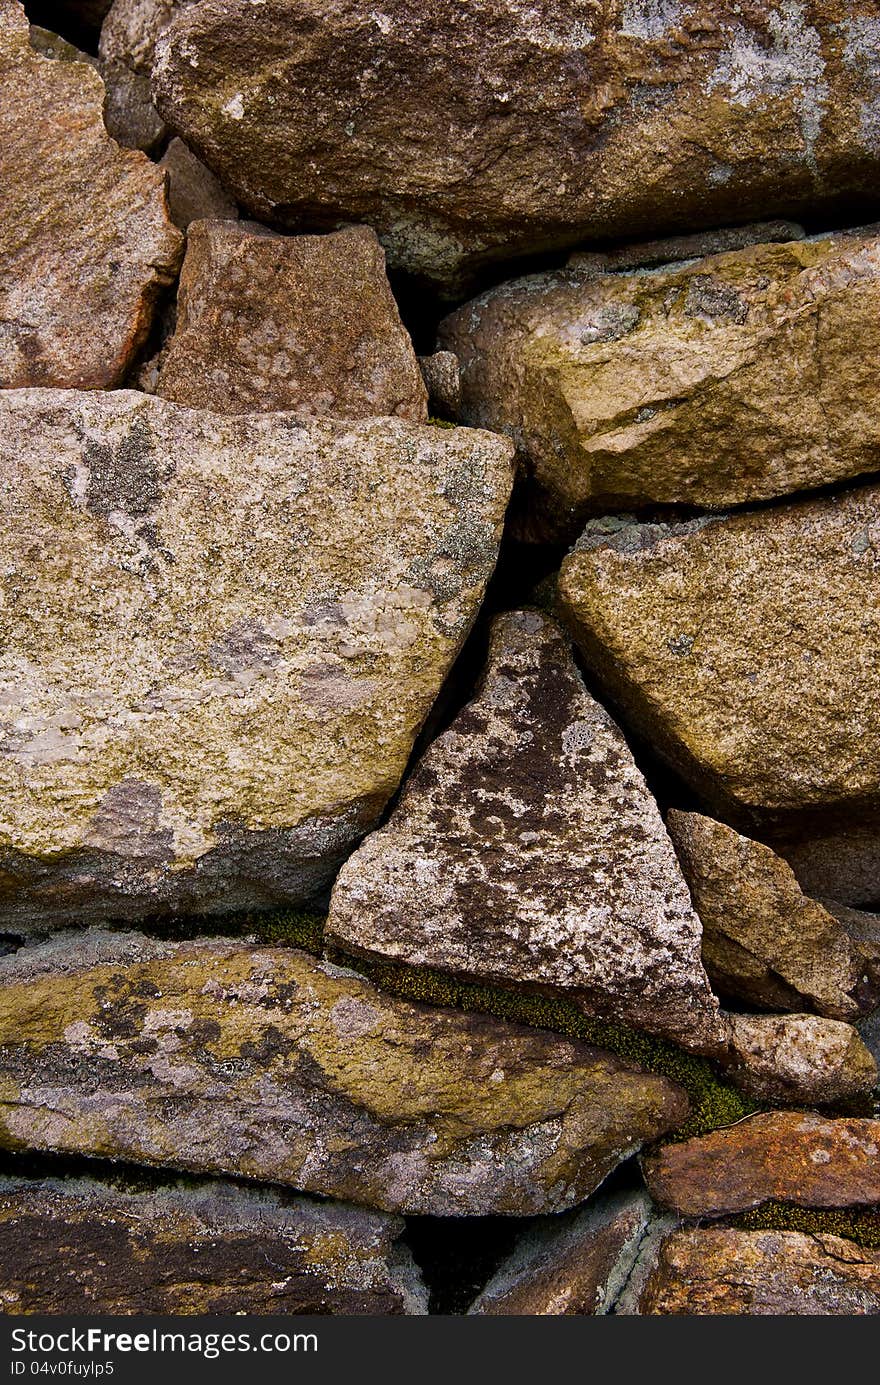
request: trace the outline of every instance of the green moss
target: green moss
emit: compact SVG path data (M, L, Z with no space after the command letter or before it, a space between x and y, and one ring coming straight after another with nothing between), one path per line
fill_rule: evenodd
M708 1060L687 1053L673 1044L617 1023L585 1016L571 999L509 990L503 987L462 980L432 969L412 967L379 959L355 957L332 949L331 959L362 973L382 989L410 1000L485 1013L522 1024L548 1029L608 1051L679 1083L687 1092L693 1106L689 1118L672 1136L676 1140L688 1138L735 1122L761 1108L719 1078Z
M455 422L435 416L430 416L427 421L430 426L447 429L452 429L457 426Z
M832 1234L852 1241L866 1249L880 1249L880 1212L876 1209L822 1209L804 1208L783 1202L769 1201L759 1207L730 1220L729 1224L741 1230L781 1230L795 1231L813 1235Z
M219 917L214 916L186 917L148 921L138 926L143 933L169 941L184 941L207 936L220 936L232 938L255 937L258 941L273 945L294 947L320 957L322 953L325 915L305 910L289 909L266 912L242 913ZM120 924L117 928L127 931L129 926Z

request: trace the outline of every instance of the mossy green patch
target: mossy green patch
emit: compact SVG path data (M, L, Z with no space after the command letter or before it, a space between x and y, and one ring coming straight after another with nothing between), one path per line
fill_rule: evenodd
M288 909L277 911L233 914L221 918L209 916L194 917L190 916L148 921L139 925L139 930L147 935L173 942L191 940L198 937L219 936L230 938L254 937L257 941L277 946L291 946L316 956L322 954L325 914L304 910ZM119 924L115 928L128 931L129 925Z
M453 429L458 426L455 422L435 416L430 416L427 421L430 426L447 429Z
M741 1230L767 1230L794 1231L813 1235L832 1234L852 1241L866 1249L880 1249L880 1212L876 1209L824 1209L804 1208L780 1201L769 1201L731 1220L729 1224Z

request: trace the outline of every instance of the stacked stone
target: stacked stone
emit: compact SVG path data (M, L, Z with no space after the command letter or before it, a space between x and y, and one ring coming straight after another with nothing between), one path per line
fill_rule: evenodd
M435 1309L405 1218L528 1218L512 1252L486 1271L471 1314L880 1314L880 1122L876 1118L880 910L880 233L872 224L880 159L880 11L874 2L752 5L684 0L544 3L266 0L66 0L60 37L31 26L18 0L0 0L0 164L9 193L0 234L0 788L0 1301L9 1312L424 1314ZM22 1151L55 1158L51 1178L21 1162ZM125 1188L102 1160L140 1169Z

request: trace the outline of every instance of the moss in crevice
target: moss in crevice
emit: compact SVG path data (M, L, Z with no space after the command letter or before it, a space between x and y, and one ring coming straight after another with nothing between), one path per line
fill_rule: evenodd
M287 909L278 911L245 913L222 916L186 916L149 920L139 924L138 929L146 935L173 942L182 942L204 937L249 938L275 946L289 946L320 957L323 949L325 914L306 910ZM131 924L114 925L115 931L129 931Z
M864 1249L880 1249L880 1210L872 1208L863 1209L805 1208L779 1201L769 1201L725 1223L737 1229L750 1231L763 1230L795 1231L812 1235L835 1235L854 1242Z
M670 1137L676 1140L692 1137L735 1122L762 1108L719 1078L709 1060L692 1055L669 1042L611 1021L585 1016L571 999L510 990L499 986L463 980L429 968L416 968L375 958L355 957L331 948L329 959L363 973L381 989L414 1001L486 1013L502 1019L547 1029L601 1048L679 1083L688 1093L693 1107L687 1121Z

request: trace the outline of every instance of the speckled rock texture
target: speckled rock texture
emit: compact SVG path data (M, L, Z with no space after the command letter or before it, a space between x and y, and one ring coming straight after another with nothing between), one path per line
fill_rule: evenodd
M390 1211L429 1214L535 1214L561 1211L585 1199L616 1164L687 1116L688 1101L677 1085L577 1042L477 1015L394 1000L357 975L289 949L220 940L173 944L93 929L0 959L0 1145L83 1154L262 1179Z
M838 1020L852 1020L876 1007L880 996L880 920L850 910L842 917L852 919L853 936L842 919L802 893L789 866L770 849L701 814L671 810L666 821L703 927L702 957L714 987L723 994L748 1001L759 1008L815 1012Z
M361 226L322 236L281 237L252 222L204 220L190 225L179 289L177 323L160 368L157 393L180 404L228 413L263 412L287 409L306 415L330 414L342 417L396 416L417 421L427 420L427 392L409 336L404 328L385 273L384 254L373 231Z
M726 1061L728 1074L744 1092L761 1102L801 1105L828 1104L842 1101L873 1089L878 1081L877 1063L853 1026L842 1022L812 1015L765 1015L731 1014L730 1019L730 1050Z
M102 24L99 49L106 90L105 121L110 132L122 145L151 151L160 146L168 131L153 102L150 81L156 41L167 25L178 15L183 13L196 0L113 0Z
M838 901L845 905L880 910L880 809L873 808L841 824L817 821L809 832L781 834L773 845L789 861L802 888L812 896Z
M425 1315L428 1297L409 1251L397 1241L405 1226L401 1219L345 1205L316 1201L271 1189L248 1189L219 1180L195 1186L171 1186L128 1191L89 1178L30 1180L3 1177L0 1181L0 1304L5 1314L70 1314Z
M3 634L0 668L0 926L14 930L168 911L221 912L307 899L321 889L397 788L417 733L476 615L495 559L510 482L509 443L488 435L387 419L346 423L278 414L222 418L136 393L17 391L0 396Z
M544 1316L604 1315L612 1311L620 1289L626 1281L651 1218L651 1201L642 1193L627 1193L598 1199L579 1211L539 1222L523 1235L512 1255L501 1265L468 1311L471 1315Z
M771 1199L814 1208L863 1206L880 1204L880 1121L871 1119L826 1119L812 1113L780 1112L760 1113L730 1128L717 1130L703 1137L666 1145L643 1159L644 1172L651 1195L661 1205L688 1217L721 1216L752 1209Z
M439 344L459 355L462 369L461 421L509 434L517 443L520 467L529 484L528 521L532 535L574 539L590 514L662 504L682 504L714 509L762 500L868 473L880 468L880 390L872 364L880 346L880 241L873 237L841 236L753 246L697 260L629 272L601 273L587 256L573 267L502 284L456 311L440 327Z
M238 217L237 205L206 166L200 162L182 140L174 138L169 143L159 163L168 176L168 202L170 215L177 226L185 230L193 221L207 219L228 221Z
M482 262L594 239L711 226L826 204L843 195L876 195L879 80L875 59L879 16L873 0L756 3L752 0L614 0L601 6L588 0L459 0L426 8L415 0L386 0L380 8L360 0L274 0L256 7L247 0L205 0L179 16L155 46L154 91L160 112L257 217L291 224L336 218L366 220L379 231L394 263L449 287Z
M120 384L148 333L159 289L172 281L182 254L181 236L168 219L162 173L141 156L121 151L108 136L102 120L103 86L91 64L45 58L30 45L24 10L13 0L2 0L0 7L0 181L4 188L0 241L0 387L39 386L100 389Z
M658 1264L645 1287L637 1312L643 1315L877 1315L880 1311L880 1252L862 1249L852 1241L828 1234L808 1235L792 1231L745 1231L717 1228L675 1231L663 1244Z
M700 960L700 926L659 812L619 728L587 692L560 627L536 610L503 614L496 621L479 694L430 747L412 775L387 825L367 839L343 867L333 891L326 936L347 950L495 981L564 989L589 1013L612 1017L708 1052L722 1047L726 1030Z
M828 829L836 821L858 822L867 808L880 804L880 694L873 670L880 653L880 488L872 485L831 496L717 518L702 518L671 524L638 524L615 518L592 521L563 566L560 581L561 606L589 665L625 716L719 813L747 831L763 823L798 822L806 828L819 815Z

